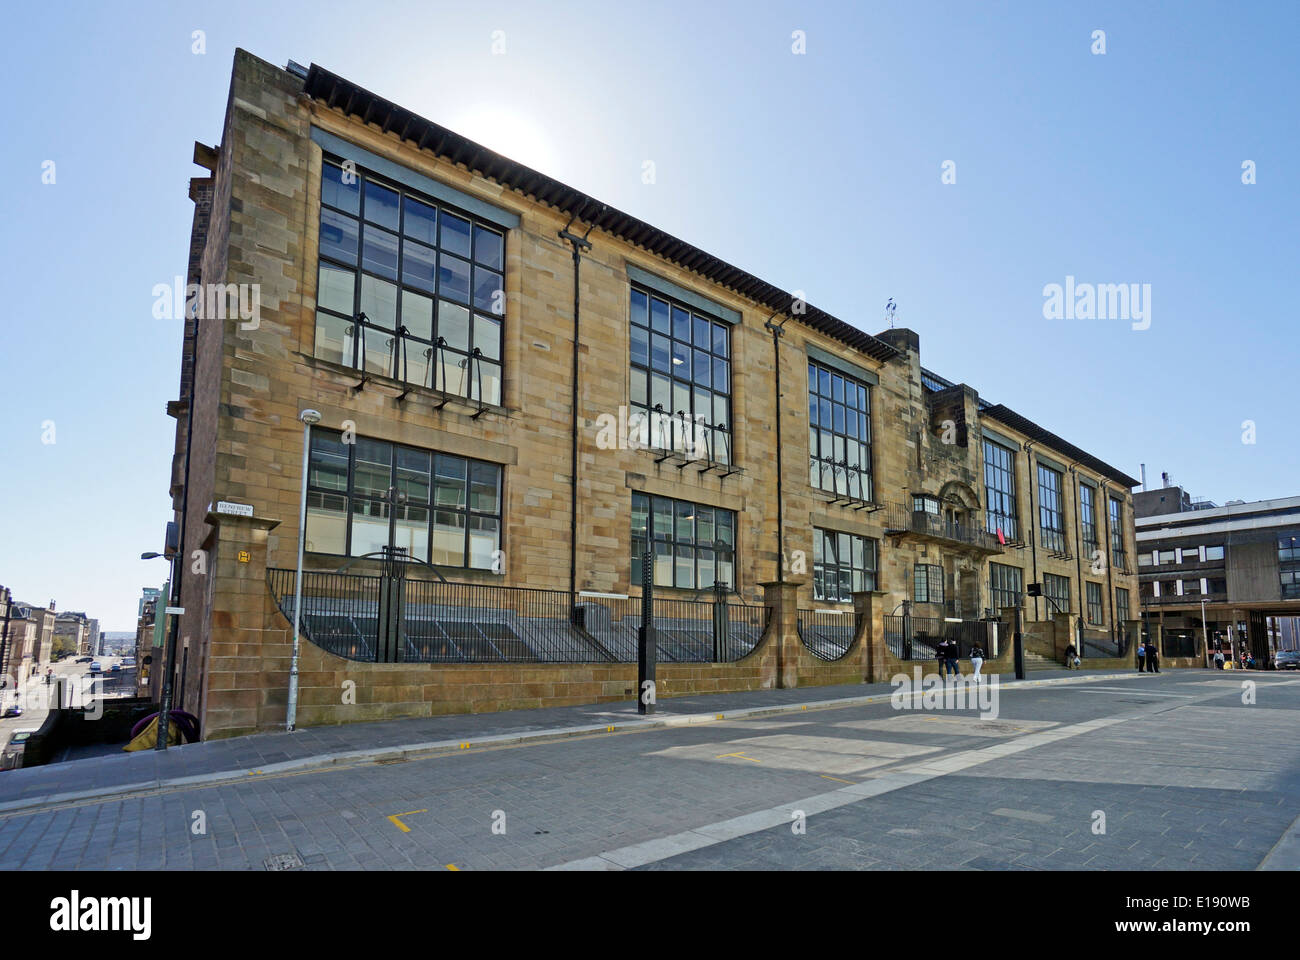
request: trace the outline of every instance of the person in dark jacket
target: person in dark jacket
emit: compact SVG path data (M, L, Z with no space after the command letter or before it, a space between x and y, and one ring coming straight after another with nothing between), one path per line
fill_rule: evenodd
M953 677L960 677L960 668L959 664L960 648L959 642L951 639L947 641L946 655L947 659L947 667Z
M935 644L935 653L939 671L939 675L946 680L948 671L948 640L942 639Z
M1159 672L1158 659L1158 649L1156 643L1148 642L1146 648L1147 668L1149 672Z

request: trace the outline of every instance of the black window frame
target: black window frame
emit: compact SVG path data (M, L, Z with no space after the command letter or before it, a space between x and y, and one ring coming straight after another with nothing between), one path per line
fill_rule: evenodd
M1062 554L1066 552L1066 545L1063 488L1064 474L1042 463L1037 463L1039 525L1040 541L1047 550ZM1049 493L1054 503L1048 503Z
M814 599L826 602L851 602L854 591L876 591L879 557L877 540L863 535L813 526L813 577ZM827 592L827 574L834 572L835 596ZM860 544L864 564L858 566L854 560L855 548ZM846 562L843 556L847 545L849 555ZM846 582L850 585L847 591L842 588ZM827 548L829 542L831 549L829 555Z
M730 574L726 592L738 592L736 558L737 512L724 508L632 490L630 582L632 586L641 586L643 557L648 544L654 544L655 586L696 591L714 589L724 569L728 569ZM677 583L679 549L691 551L693 562L693 582L689 585ZM660 544L666 545L673 582L664 584L658 580L658 548ZM711 511L713 518L713 538L703 542L698 536L701 510ZM700 552L713 551L713 574L710 584L700 586L701 563L706 563ZM691 509L691 533L689 538L680 537L678 524L681 518L678 507ZM654 524L659 504L667 504L668 534L662 537ZM638 531L638 512L644 513L646 526ZM730 531L730 542L719 536L725 526ZM727 517L727 523L719 524L720 517Z
M1130 593L1128 588L1115 587L1115 620L1118 625L1133 618L1131 616L1132 609L1130 605Z
M635 433L641 443L652 449L676 451L689 459L702 459L726 465L734 464L732 325L707 312L633 282L629 294L629 404L634 409L629 419L629 433ZM667 341L667 370L661 370L655 364L656 337ZM669 409L660 409L663 400L656 401L656 377L666 377ZM709 382L706 387L695 379L702 353L709 364ZM690 410L675 410L678 387L685 388ZM655 302L665 304L666 328L656 326ZM637 357L637 328L645 331L645 358ZM725 390L715 387L720 363L726 378ZM686 338L679 336L678 315L685 313ZM707 411L699 410L701 400L698 390L708 393ZM716 421L719 396L724 401L723 421ZM637 397L637 374L644 376L642 395ZM688 376L678 376L677 367L686 366ZM701 323L708 334L707 340L700 335ZM719 341L723 344L723 352L718 352ZM674 362L681 352L682 363Z
M1023 605L1024 589L1023 569L1012 565L993 563L989 563L990 600L994 613L998 614L1004 607L1018 607Z
M921 603L943 604L945 595L945 584L944 571L941 564L918 563L914 564L913 573L913 602Z
M1092 555L1099 547L1099 539L1096 512L1096 491L1091 485L1081 482L1079 486L1080 526L1082 540L1088 556Z
M317 242L317 296L313 356L335 363L322 353L321 316L342 324L343 337L352 337L352 357L340 360L343 366L495 406L502 405L505 379L506 289L506 229L452 205L421 193L363 167L350 165L345 172L356 177L357 211L334 205L326 201L325 180L336 170L343 184L344 159L325 153L322 164L318 238L323 238L327 213L350 220L356 228L356 257L353 263L325 251L325 243ZM373 317L360 318L365 277L394 286L393 327L384 326ZM323 264L353 275L352 316L335 307L321 305ZM388 276L365 266L366 231L380 231L383 237L397 239L395 276ZM398 219L396 228L366 218L367 183L398 194ZM404 323L403 299L411 295L430 300L429 337L417 336ZM408 234L407 214L411 201L433 209L437 226L433 241ZM418 249L432 250L434 275L430 289L424 289L406 275L407 255ZM443 244L443 219L446 214L468 224L469 255ZM449 311L465 311L465 349L450 344L443 335L444 303ZM442 263L445 256L465 266L469 286L465 296L444 287ZM479 306L477 287L480 274L499 281L491 298L501 311ZM368 353L371 333L386 341L387 358L381 369ZM425 375L419 382L410 379L410 350L422 352ZM483 234L496 238L497 263L479 250ZM464 390L449 389L447 367L449 362L465 372L459 379ZM495 338L479 341L480 319L495 325ZM485 366L490 390L484 397Z
M1016 454L1013 450L986 437L983 440L983 467L985 494L986 531L995 535L1000 527L1005 538L1010 541L1018 541L1018 511L1016 489ZM1005 488L997 482L1005 477Z
M1054 574L1044 573L1043 578L1043 595L1057 602L1058 606L1053 606L1051 612L1060 612L1069 613L1071 609L1070 600L1070 578Z
M1110 525L1112 564L1116 569L1127 570L1126 553L1124 545L1123 516L1123 503L1121 499L1113 496L1108 496L1108 517Z
M812 488L862 503L874 503L874 430L872 422L872 385L810 358L808 364L809 444L809 483ZM856 446L856 465L850 462L851 445ZM854 433L849 431L850 417L856 425ZM837 442L843 449L843 455L837 458ZM850 387L853 394L853 403L849 403Z
M1103 591L1101 583L1086 580L1085 585L1086 615L1088 624L1100 625L1104 624L1104 614Z
M486 566L472 565L471 534L475 529L473 520L493 520L496 524L496 551L504 551L504 468L501 464L371 437L354 436L352 443L343 440L344 432L327 428L312 428L308 472L308 510L306 538L310 539L310 513L314 494L318 498L325 496L342 497L344 501L345 530L344 553L336 554L312 548L314 554L351 557L363 555L353 552L353 527L357 514L354 503L387 504L388 524L388 546L395 546L400 507L424 508L426 515L425 556L419 559L432 563L436 516L439 512L456 514L464 521L463 564L434 563L438 568L492 571L494 564L490 559ZM357 440L389 446L389 488L386 496L376 496L357 488ZM400 503L394 502L393 493L400 488L398 453L401 449L429 457L427 500L412 502L409 496ZM313 482L318 438L334 438L335 444L347 450L346 486L343 490ZM438 457L465 463L465 474L463 507L437 503ZM474 507L475 465L495 470L495 511L485 511Z

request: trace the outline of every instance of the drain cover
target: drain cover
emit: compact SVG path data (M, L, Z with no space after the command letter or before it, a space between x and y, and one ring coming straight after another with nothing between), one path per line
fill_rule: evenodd
M264 863L266 871L284 871L300 869L304 867L304 863L297 854L280 854L265 858Z

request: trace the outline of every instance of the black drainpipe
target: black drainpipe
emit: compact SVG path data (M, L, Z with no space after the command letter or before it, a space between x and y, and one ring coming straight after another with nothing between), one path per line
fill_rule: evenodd
M1106 559L1108 601L1112 626L1112 636L1115 636L1115 629L1117 625L1115 621L1115 598L1112 563L1114 558L1111 551L1112 537L1113 536L1110 524L1109 497L1109 489L1104 479L1099 486L1106 524L1105 542L1098 545L1103 551L1103 555Z
M776 485L778 536L777 581L783 583L785 562L782 479L782 440L781 407L782 403L779 348L780 337L784 335L783 326L788 317L776 325L772 321L778 314L773 314L765 323L765 328L771 332L773 340L775 376L776 438Z
M1033 441L1028 441L1025 446L1026 457L1029 475L1030 523L1029 531L1030 535L1033 582L1038 582L1038 573L1036 553L1036 542L1039 519L1034 501L1034 492L1037 476L1037 470L1036 459L1030 455L1033 445ZM1035 597L1035 622L1040 619L1039 597Z
M571 495L569 596L571 608L576 603L576 568L578 489L579 395L580 302L580 273L581 251L590 249L591 245L587 238L594 226L594 221L581 238L568 230L578 214L574 214L558 235L572 246L574 279L573 290L573 336L571 414Z
M1076 566L1077 572L1081 622L1084 611L1085 592L1084 579L1082 571L1082 544L1081 535L1082 527L1081 504L1081 482L1076 470L1078 461L1074 461L1069 467L1073 480L1076 505ZM1095 524L1096 505L1094 501L1094 526Z

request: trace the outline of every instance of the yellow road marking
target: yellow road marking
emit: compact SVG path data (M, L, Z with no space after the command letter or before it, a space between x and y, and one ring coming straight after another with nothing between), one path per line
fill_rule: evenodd
M446 869L455 872L459 872L459 868L453 863L448 863L450 864L446 864Z
M467 742L460 744L459 749L470 749L471 744Z
M824 779L826 779L843 783L847 783L851 784L855 781L851 781L826 775L819 775Z
M719 759L722 758L736 758L745 759L757 763L761 763L761 761L756 759L747 757L741 752L719 755L715 758Z
M716 715L716 719L719 720L723 720L725 715L720 713Z
M409 827L404 824L399 818L415 814L427 812L427 809L415 810L389 816L388 819L403 832L411 832Z
M615 725L608 725L606 729L607 732L613 732L615 729Z

